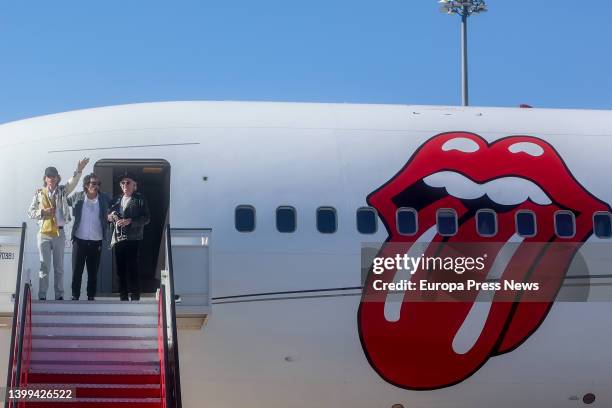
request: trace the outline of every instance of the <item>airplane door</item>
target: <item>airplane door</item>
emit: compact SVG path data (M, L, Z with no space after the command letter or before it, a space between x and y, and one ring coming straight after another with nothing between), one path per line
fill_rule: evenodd
M158 159L102 159L95 163L94 172L100 179L102 183L101 190L113 198L120 196L121 192L117 178L126 171L131 173L137 178L138 190L146 198L151 215L151 220L144 230L144 237L140 245L138 259L140 288L142 294L153 293L159 288L161 271L165 264L165 249L162 238L168 220L170 197L170 165L166 160ZM117 294L119 290L118 279L112 253L109 247L110 239L108 239L102 249L97 292L101 295Z
M209 314L210 310L210 289L211 285L210 262L210 249L211 229L193 229L171 228L172 261L174 274L174 288L175 294L181 296L180 308L188 308L198 313Z

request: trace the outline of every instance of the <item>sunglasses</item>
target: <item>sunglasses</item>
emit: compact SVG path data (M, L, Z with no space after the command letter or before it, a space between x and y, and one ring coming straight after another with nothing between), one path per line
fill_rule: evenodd
M124 185L126 186L132 184L132 182L130 181L122 181L121 180L120 185Z

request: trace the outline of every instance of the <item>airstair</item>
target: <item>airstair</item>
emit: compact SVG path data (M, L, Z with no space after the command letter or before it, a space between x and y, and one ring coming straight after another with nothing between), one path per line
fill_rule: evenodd
M22 230L9 362L5 403L5 408L31 407L36 408L86 408L90 407L121 408L126 407L149 408L181 408L181 392L171 246L169 225L166 230L167 268L162 275L161 287L154 298L143 298L137 302L124 302L111 298L88 301L32 301L30 282L21 282L21 271L23 264L23 247L26 227L24 222Z

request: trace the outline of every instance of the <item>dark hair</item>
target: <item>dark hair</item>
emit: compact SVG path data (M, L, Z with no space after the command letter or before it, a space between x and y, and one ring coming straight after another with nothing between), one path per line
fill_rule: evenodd
M43 187L47 187L46 182L46 177L48 176L43 175L42 184ZM59 185L61 181L61 176L58 175L57 178L58 179L57 184Z
M83 182L83 188L86 189L91 179L97 179L99 182L99 187L101 187L101 181L99 177L94 173L92 172L84 177Z

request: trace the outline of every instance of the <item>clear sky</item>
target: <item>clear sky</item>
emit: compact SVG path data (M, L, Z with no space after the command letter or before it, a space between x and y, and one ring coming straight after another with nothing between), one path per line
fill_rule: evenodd
M0 5L0 123L50 113L100 106L139 102L181 100L241 100L460 105L460 17L440 14L436 0L321 0L299 1L277 0L201 0L197 1L115 0L95 1L41 0L37 1L3 1ZM469 20L470 104L481 106L516 106L524 102L537 107L612 109L612 17L603 3L572 1L488 0L489 11Z

